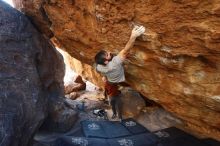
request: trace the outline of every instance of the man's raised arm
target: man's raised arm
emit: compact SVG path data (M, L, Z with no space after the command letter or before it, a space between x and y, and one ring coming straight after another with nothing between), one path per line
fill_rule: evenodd
M132 48L137 37L144 33L145 31L145 27L141 26L135 26L132 31L130 38L125 47L125 48L120 51L118 55L123 59L121 60L125 60L128 54L130 49Z

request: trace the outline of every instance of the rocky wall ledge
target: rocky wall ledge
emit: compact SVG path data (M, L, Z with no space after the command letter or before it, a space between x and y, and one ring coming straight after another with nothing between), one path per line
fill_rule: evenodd
M212 137L220 140L220 38L220 4L218 0L205 1L197 0L150 0L146 1L142 0L63 0L37 0L33 1L15 0L17 10L18 9L30 17L39 30L56 41L59 47L66 51L73 57L84 63L91 65L93 64L93 58L97 51L103 48L116 53L126 45L133 24L143 24L147 29L146 33L136 42L131 54L126 64L126 77L129 84L147 97L158 103L178 117L185 123L185 129L189 129L195 132L201 136ZM96 77L91 76L89 77L95 79Z

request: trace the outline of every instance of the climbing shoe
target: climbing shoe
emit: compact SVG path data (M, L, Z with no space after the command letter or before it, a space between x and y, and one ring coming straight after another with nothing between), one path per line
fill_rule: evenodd
M116 118L116 114L113 114L112 117L112 119L115 119Z

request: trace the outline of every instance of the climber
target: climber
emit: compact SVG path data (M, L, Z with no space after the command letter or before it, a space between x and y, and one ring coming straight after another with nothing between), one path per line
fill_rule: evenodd
M145 28L142 26L135 26L133 30L132 31L130 38L126 45L124 49L123 49L115 56L113 56L111 52L108 52L104 50L99 51L96 55L95 57L96 67L97 71L103 74L107 77L108 81L112 83L117 83L125 81L124 71L123 66L122 64L125 60L137 37L144 33L145 32Z
M105 87L108 87L108 92L107 92L110 97L110 103L112 103L111 105L114 109L115 105L119 105L120 99L119 99L121 95L119 90L118 89L118 84L125 81L125 77L124 72L123 63L125 60L130 50L133 46L136 39L136 38L145 32L145 27L141 26L135 26L132 31L130 38L125 47L115 56L113 56L111 52L108 52L104 50L99 51L96 55L95 57L96 67L97 72L101 73L104 77L103 79L105 83ZM113 109L113 114L112 118L116 118L116 114ZM121 120L121 118L120 111L119 111L118 115ZM119 98L118 99L118 100L115 99ZM113 92L115 93L110 93Z

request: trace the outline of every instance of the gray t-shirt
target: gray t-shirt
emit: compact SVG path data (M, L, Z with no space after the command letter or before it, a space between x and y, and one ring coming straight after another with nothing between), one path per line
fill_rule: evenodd
M113 58L106 66L97 64L97 71L101 72L102 74L106 76L108 81L113 83L117 83L125 81L125 77L124 73L123 62L122 57L121 59L118 55L114 57Z

